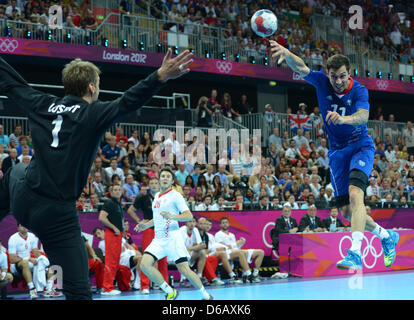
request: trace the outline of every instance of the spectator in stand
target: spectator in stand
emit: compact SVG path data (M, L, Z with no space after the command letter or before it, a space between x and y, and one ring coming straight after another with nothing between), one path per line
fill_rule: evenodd
M16 147L17 152L19 157L22 153L22 148L25 146L29 147L29 154L31 157L32 153L32 150L30 148L27 143L28 141L26 136L22 135L20 135L18 141L19 139L19 143Z
M272 144L273 144L278 148L276 149L281 149L282 147L282 139L280 138L279 129L280 128L277 127L273 128L273 132L272 135L269 136L268 141L268 148L270 149Z
M302 128L298 128L297 131L297 135L294 136L293 139L295 142L295 146L299 146L300 148L302 145L302 141L303 143L304 141L309 149L309 141L303 134L303 130Z
M8 150L9 148L10 141L9 137L5 134L4 133L4 129L3 125L0 124L0 144L4 146L5 150Z
M393 191L391 185L391 180L390 178L386 178L383 180L383 184L379 191L380 198L385 198L386 195L389 194L391 195Z
M198 203L195 208L195 211L211 211L212 207L211 202L212 204L212 198L210 195L206 195L203 199L203 202Z
M223 95L221 103L221 111L222 115L228 118L232 119L236 117L240 117L240 114L235 111L234 110L232 107L231 97L229 93L225 92Z
M405 185L405 190L408 198L412 201L414 200L414 182L413 178L410 177L406 179L407 183L406 187Z
M296 143L294 139L291 139L290 142L289 148L286 152L285 155L287 159L291 165L297 165L295 164L299 161L303 161L301 162L304 163L306 159L302 156L300 152L296 147Z
M224 211L225 209L225 200L223 196L221 195L217 197L217 202L212 205L210 209L210 211Z
M317 209L315 205L311 205L308 209L306 215L302 217L302 218L299 225L299 232L308 231L319 232L323 232L327 230L323 227L323 226L320 218L316 216Z
M410 155L414 155L414 131L412 127L412 121L407 121L407 127L404 131L403 129L403 145L407 147L407 150Z
M22 163L24 158L29 159L29 163L32 157L30 154L31 151L28 145L25 145L21 147L21 152L22 152L19 157L18 155L18 160Z
M99 212L101 210L102 206L100 203L100 201L97 194L96 193L92 193L90 196L90 205L93 210L94 211ZM104 199L103 201L105 201Z
M300 102L299 107L297 114L303 115L307 115L308 114L306 110L307 106L305 103L301 103Z
M247 96L244 92L241 96L241 100L235 108L235 111L240 114L242 115L245 114L249 114L254 112L254 108L248 103Z
M266 210L272 210L273 208L273 206L271 202L269 202L269 198L267 195L263 195L259 197L259 200L257 204L253 204L252 209L255 210L261 210L259 211Z
M5 158L2 162L2 170L4 174L8 171L8 169L13 167L20 162L18 158L17 157L17 151L15 148L11 148L9 152L9 156Z
M102 160L100 156L97 156L95 159L93 168L92 168L91 172L93 175L97 172L99 172L101 176L101 182L107 187L111 185L111 179L107 172L102 166Z
M305 160L308 160L310 158L310 154L311 154L308 146L305 141L302 141L301 146L299 149L300 154L304 157Z
M212 118L213 110L209 108L208 101L209 101L207 97L203 96L199 99L197 106L195 110L195 113L198 117L197 127L211 127L212 125Z
M103 163L104 168L105 167L109 167L110 164L112 159L115 158L118 163L120 156L120 149L116 144L117 140L116 136L111 136L109 140L109 143L102 148L101 158Z
M22 134L22 126L19 124L17 124L14 128L13 133L10 134L9 139L15 143L16 147L19 145L19 138Z
M108 175L111 180L114 175L117 175L120 180L120 182L123 182L125 178L122 169L117 167L118 162L116 157L112 157L110 161L110 166L106 168L105 169ZM113 181L112 182L113 184Z
M336 231L337 228L344 228L345 226L342 221L338 218L338 208L334 206L330 208L330 217L327 218L322 220L322 225L325 230L332 232Z
M377 185L376 179L374 177L370 177L369 180L369 185L367 188L366 192L366 196L370 197L374 195L378 197L379 197L380 193L380 189Z
M85 29L90 30L95 30L98 26L99 25L94 16L93 11L88 9L87 12L87 16L82 20ZM127 139L126 140L127 142Z
M6 14L10 19L12 16L12 14L13 10L17 10L17 15L20 16L21 14L21 10L17 3L17 0L11 0L10 3L10 5L6 7L5 15Z
M208 108L214 112L220 112L221 105L218 103L217 98L217 89L212 89L211 92L210 97L207 103Z
M385 193L385 201L382 202L382 206L380 207L389 209L392 208L396 208L397 206L395 202L393 200L392 195L391 193L387 193L386 195Z
M238 211L249 210L251 209L250 204L246 203L245 203L243 195L238 195L237 194L235 203L232 207L232 209Z
M86 184L85 185L83 189L83 195L84 193L85 197L89 197L91 194L95 193L95 189L93 184L94 178L93 178L91 173L89 173Z
M123 194L122 198L126 201L129 202L133 202L138 195L139 193L139 189L137 185L135 184L134 177L131 175L127 175L125 181L126 179L126 183L123 186Z
M134 148L137 148L139 144L138 131L137 129L134 129L131 134L131 136L128 140L128 142L133 142L134 146Z

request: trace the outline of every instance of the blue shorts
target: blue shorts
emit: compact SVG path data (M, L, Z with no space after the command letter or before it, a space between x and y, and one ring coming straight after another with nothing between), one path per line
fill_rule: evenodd
M346 195L349 193L349 176L351 171L355 169L364 172L367 177L367 181L372 171L373 167L375 149L373 141L370 137L365 137L353 143L352 143L341 149L330 149L328 153L331 179L335 197Z

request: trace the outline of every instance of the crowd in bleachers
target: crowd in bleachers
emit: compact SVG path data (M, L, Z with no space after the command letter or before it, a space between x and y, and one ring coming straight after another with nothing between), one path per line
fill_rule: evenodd
M284 202L290 202L293 209L307 209L311 203L323 208L332 205L333 189L330 180L328 155L329 147L328 140L321 134L312 135L315 140L311 140L310 130L299 128L293 133L276 126L269 137L264 137L267 146L260 149L251 138L248 152L249 158L243 156L244 152L235 144L228 145L228 149L215 155L216 163L207 164L209 146L207 135L205 139L205 154L201 155L197 163L193 164L187 159L182 163L177 163L177 158L193 144L197 145L197 139L193 139L182 147L173 133L161 143L154 142L148 131L139 136L139 130L134 130L129 137L125 136L122 127L117 128L114 136L108 131L103 140L83 192L77 203L78 209L82 211L96 211L101 203L108 197L112 185L121 184L124 190L123 199L124 203L131 203L140 194L149 193L148 186L150 177L158 177L158 171L166 165L170 165L175 171L177 190L182 193L193 210L212 210L219 208L239 210L266 208L279 210ZM369 179L369 186L366 193L366 200L373 208L390 207L411 207L414 200L414 134L411 121L407 121L407 126L396 139L394 130L387 131L383 142L378 135L373 138L376 146L374 168ZM0 124L0 177L9 168L20 161L29 163L34 152L29 132L24 134L20 125L16 126L12 132L4 132L4 128ZM228 107L212 101L210 97L208 106L224 110ZM167 164L158 162L157 152L169 159ZM301 104L297 111L302 114L308 113L306 104ZM320 113L312 113L313 121L317 121ZM232 108L240 110L235 104Z
M412 3L404 1L375 0L371 1L335 1L313 0L281 1L270 0L256 1L234 1L160 0L144 1L134 2L134 8L145 8L149 5L152 16L159 19L166 18L173 23L166 23L164 28L189 33L196 31L195 26L226 28L222 33L223 37L237 40L240 52L249 57L259 58L268 54L268 39L259 38L252 32L249 19L254 12L264 8L272 10L278 17L278 31L273 38L305 60L310 65L314 67L324 66L329 56L343 51L341 44L315 39L314 31L311 27L311 17L313 13L343 17L343 26L346 26L349 18L348 9L351 5L360 4L363 8L365 17L363 27L358 33L379 52L386 53L395 48L394 61L409 63L414 60L413 34L414 30L414 9ZM36 23L35 31L31 26L31 39L47 39L45 35L49 21L49 7L54 4L62 5L63 28L72 28L72 36L87 37L89 30L94 30L99 24L89 0L45 1L37 0L31 1L3 0L0 4L0 17L10 21ZM22 38L27 36L28 26L16 23L9 23L10 27L5 29L5 35ZM123 15L134 14L131 0L121 0L117 9ZM206 29L204 35L218 35L216 31L211 32ZM405 16L400 17L397 12L403 12Z

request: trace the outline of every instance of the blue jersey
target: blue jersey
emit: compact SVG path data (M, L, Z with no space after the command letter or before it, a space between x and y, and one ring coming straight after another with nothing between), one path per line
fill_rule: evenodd
M331 85L328 77L325 73L317 71L310 71L310 73L303 79L311 84L316 88L319 105L324 123L324 128L328 136L330 146L334 148L343 148L351 143L369 136L365 123L357 126L345 124L340 125L331 123L327 124L325 120L328 111L333 111L338 113L342 116L348 116L353 114L360 109L365 109L369 111L368 92L365 86L351 78L349 88L346 92L339 94L335 92Z

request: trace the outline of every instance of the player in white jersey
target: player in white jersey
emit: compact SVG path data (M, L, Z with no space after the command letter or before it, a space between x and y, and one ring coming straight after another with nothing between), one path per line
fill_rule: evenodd
M8 264L7 255L3 249L2 244L0 239L0 289L9 284L13 281L13 277L11 273L8 272Z
M105 242L104 237L105 239L105 233L102 228L98 227L96 227L93 231L94 236L99 240L98 246L99 250L100 248L104 257L105 255Z
M249 266L246 270L244 263L240 261L243 271L242 277L244 282L250 281L251 282L260 282L259 273L259 269L262 263L264 256L264 251L261 249L251 249L245 250L241 248L244 246L246 240L243 237L236 241L236 238L234 234L228 231L229 225L229 219L226 217L222 217L220 220L220 228L222 229L215 234L215 238L216 242L221 243L225 245L230 249L241 249L245 254L248 265L254 259L255 261L253 275L251 272Z
M197 261L197 274L200 279L202 276L206 262L206 251L204 250L206 247L201 238L199 230L195 227L196 221L194 217L193 217L192 221L188 221L185 225L180 228L180 232L183 239L186 247L191 257L189 263L191 268ZM180 285L184 281L185 277L182 275L180 282Z
M127 267L131 270L131 281L133 281L132 287L137 290L140 288L140 275L139 277L140 269L140 265L142 257L141 253L133 248L124 237L122 240L122 246L120 258L120 265Z
M47 284L46 282L45 273L49 264L49 260L38 250L38 238L24 227L18 223L18 232L12 235L9 239L8 244L8 248L10 263L10 271L15 275L21 274L27 283L30 291L30 299L36 299L39 297L33 279L34 277L38 290L46 284L46 289L44 292L44 297L51 298L63 296L62 294L55 292L53 288L54 282L53 272L50 269L47 273ZM32 251L34 257L30 256Z
M211 295L207 293L199 277L190 269L188 261L190 257L180 234L178 222L192 221L193 216L181 194L172 189L174 181L174 175L171 169L167 168L163 168L160 172L160 192L155 195L152 205L153 213L153 219L147 222L138 224L135 229L137 231L142 231L153 226L155 231L155 237L149 246L145 250L141 263L141 269L148 278L158 285L166 294L166 300L174 300L178 297L178 292L167 284L159 271L153 266L154 262L167 256L171 260L175 261L177 268L191 283L199 292L204 299L209 300L213 299Z

